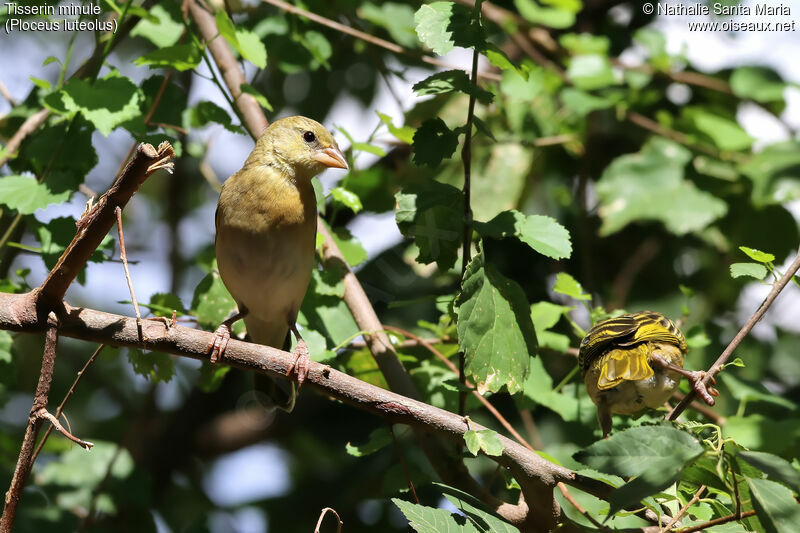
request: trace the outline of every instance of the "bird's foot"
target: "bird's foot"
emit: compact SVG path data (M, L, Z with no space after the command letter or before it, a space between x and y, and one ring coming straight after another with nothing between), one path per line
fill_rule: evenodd
M310 358L308 348L304 340L299 339L294 349L293 354L295 357L295 361L289 368L286 373L286 377L294 372L297 376L297 387L300 388L308 375L310 367Z
M209 343L207 350L210 354L210 362L212 365L222 358L226 349L232 333L230 324L223 322L214 333L214 338Z
M689 371L685 374L695 392L709 405L712 406L716 403L714 397L719 396L719 391L713 386L707 386L704 382L707 373L704 371ZM712 376L710 381L712 385L716 384L716 379Z

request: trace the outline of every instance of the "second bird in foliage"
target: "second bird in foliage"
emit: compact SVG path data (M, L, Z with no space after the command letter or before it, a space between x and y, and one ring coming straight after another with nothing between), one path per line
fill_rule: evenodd
M329 167L347 169L348 165L330 132L317 122L303 116L294 116L274 121L264 132L242 168L225 182L220 195L216 216L216 251L220 277L238 305L239 313L224 322L217 330L215 342L210 346L212 363L222 356L231 333L230 325L241 317L253 342L281 349L286 347L290 329L297 337L295 370L300 384L307 374L308 352L294 325L311 276L314 263L317 216L316 199L311 179ZM271 381L260 384L275 404L287 410L292 408L294 401L294 388L287 396L274 387Z
M587 391L598 409L598 417L604 436L608 435L612 428L611 414L634 414L646 408L657 408L663 405L676 389L682 376L686 376L700 396L710 405L714 405L714 397L719 393L713 388L706 388L702 382L705 372L684 370L683 365L687 346L683 335L673 322L660 313L648 311L633 314L627 314L598 323L587 333L580 345L579 363Z

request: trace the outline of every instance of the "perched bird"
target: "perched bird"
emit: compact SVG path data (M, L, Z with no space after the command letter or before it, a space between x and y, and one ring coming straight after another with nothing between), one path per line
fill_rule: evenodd
M237 303L238 313L221 324L215 333L215 340L209 347L211 363L222 357L231 334L231 324L243 317L250 338L253 342L281 349L287 347L289 330L294 333L298 341L294 353L297 360L287 373L296 372L299 387L308 373L308 351L296 328L295 322L312 273L314 262L317 218L316 200L311 179L328 167L347 169L348 165L333 136L318 122L302 116L293 116L274 121L262 134L243 167L223 184L216 213L216 253L221 279ZM294 403L294 384L286 398L271 398L280 407L290 411Z
M579 364L587 391L598 409L598 418L605 438L610 432L612 427L611 414L634 414L646 408L657 408L663 405L677 387L682 376L686 376L699 395L710 405L714 404L714 397L719 393L712 387L706 388L702 381L706 372L684 370L683 365L687 346L683 335L673 322L660 313L649 311L643 311L605 320L592 327L582 341L579 350Z

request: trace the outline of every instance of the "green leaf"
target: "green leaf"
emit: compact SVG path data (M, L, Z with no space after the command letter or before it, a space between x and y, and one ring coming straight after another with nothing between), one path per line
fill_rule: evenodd
M418 42L415 30L414 11L412 7L406 4L387 2L377 5L370 2L365 2L359 6L356 12L359 17L387 30L393 41L405 47L410 48L416 47Z
M479 51L486 47L482 29L477 20L473 19L469 8L462 5L449 2L438 1L422 5L414 15L415 29L420 41L430 48L438 55L443 55L449 52L456 46L471 48L476 47Z
M682 116L688 120L696 130L709 137L719 149L733 151L744 150L750 147L754 140L741 126L733 120L714 114L700 107L683 107Z
M199 378L197 385L203 392L209 393L214 392L219 389L226 375L232 368L232 367L225 365L212 365L207 361L203 361L202 365L200 369Z
M529 306L521 287L515 282L503 276L490 265L486 265L483 252L476 255L468 265L456 303L457 307L459 345L465 355L465 374L474 378L478 391L482 394L487 391L498 392L504 385L510 394L521 391L529 369L530 357L535 355L537 350L536 334L530 317Z
M492 43L487 43L485 54L490 63L494 66L504 71L508 70L513 71L526 80L528 79L528 70L519 67L510 60L504 51Z
M392 502L397 506L409 522L409 526L419 533L478 533L482 530L477 529L472 521L466 520L461 516L446 510L428 507L404 501L398 498L392 498Z
M749 248L744 246L741 246L738 248L752 259L760 263L770 263L776 260L774 254L763 252L753 248Z
M36 234L41 245L41 255L46 267L50 269L54 268L59 258L67 247L72 241L76 232L76 224L74 219L70 217L59 217L50 220L47 224L36 225ZM92 255L89 260L93 262L104 262L111 253L115 247L115 239L110 235L106 235ZM81 284L84 271L82 271L78 278Z
M409 186L397 194L396 222L401 232L406 236L414 237L419 253L416 260L424 264L429 264L435 261L443 271L451 268L455 263L461 243L463 216L463 195L461 191L452 186L435 181L431 181Z
M160 48L135 60L135 65L140 66L147 65L151 68L173 68L179 71L191 70L197 67L202 59L202 53L194 44L178 44L176 45Z
M579 282L569 274L560 271L557 276L553 289L555 292L566 295L579 300L591 300L591 296L585 293Z
M472 430L465 431L464 440L469 451L475 456L481 451L490 456L500 456L504 448L498 435L495 431L488 429L476 431Z
M636 221L651 220L661 221L669 231L677 235L682 235L704 229L713 221L727 213L727 204L708 193L697 189L691 182L684 179L685 166L691 157L688 150L674 142L655 136L638 153L620 156L607 167L597 185L597 192L600 203L598 212L603 221L600 231L600 235L609 235Z
M514 3L521 15L527 20L535 24L539 24L557 29L564 29L573 26L575 22L575 14L580 10L581 2L565 2L542 0L541 3L551 5L554 7L548 7L541 5L535 0L514 0Z
M356 194L341 187L335 187L330 192L331 197L337 202L347 207L353 211L353 213L358 213L364 208L359 198Z
M252 86L246 83L242 83L240 86L241 91L254 97L261 107L262 107L268 111L273 111L273 107L267 99L262 93Z
M480 102L484 104L491 104L494 95L490 92L482 89L472 82L463 70L449 70L434 74L423 80L415 84L412 88L419 96L444 94L452 92L461 92L468 95L473 96Z
M236 38L238 43L235 47L242 57L250 62L260 69L266 68L267 62L267 53L265 45L257 35L251 31L241 28L236 28Z
M183 26L178 18L174 18L173 15L165 8L170 4L165 4L159 3L150 8L149 13L152 17L140 19L131 32L131 36L140 36L149 40L159 48L165 48L177 44L183 30Z
M128 352L128 358L132 365L136 373L150 379L155 383L160 382L169 382L175 373L174 360L170 354L158 352L149 352L145 353L138 349L130 348Z
M607 109L615 105L619 98L600 97L571 87L567 87L561 91L561 99L565 106L573 110L578 116L583 117L596 110Z
M235 133L244 134L244 130L240 126L233 123L229 114L215 103L208 101L201 101L193 107L186 110L186 121L192 128L198 128L213 122L223 125L229 131Z
M383 157L387 154L383 149L377 146L368 143L362 142L352 142L351 146L353 150L366 152L371 153L379 157Z
M333 51L329 41L322 33L311 30L304 33L299 43L309 51L316 62L321 65L327 69L331 69L328 60L332 55Z
M94 441L94 445L90 452L86 452L83 448L77 447L72 448L62 454L56 459L45 464L37 475L37 483L66 487L81 487L93 489L107 478L114 480L123 480L130 476L134 468L134 462L129 452L124 448L118 449L119 445L111 442Z
M543 255L555 259L564 259L570 257L572 249L568 231L554 219L546 216L536 215L525 215L515 210L510 210L500 213L488 222L475 222L474 227L483 237L502 238L513 236Z
M440 488L444 496L465 516L466 516L479 531L489 533L519 533L519 530L501 519L482 502L470 495L455 488L439 483L434 483L434 485Z
M571 55L594 54L607 55L610 48L610 40L607 36L601 35L593 35L589 33L583 33L579 34L573 33L570 33L559 36L559 40L560 44L569 51Z
M346 450L348 454L357 457L362 457L376 452L391 444L392 440L391 434L387 427L379 427L371 432L366 442L362 444L354 445L349 442L346 445Z
M762 281L767 274L767 269L763 265L756 263L734 263L730 265L730 273L732 278L737 278L745 276L752 277Z
M359 265L367 259L367 253L359 241L352 234L347 228L341 227L337 227L331 231L334 240L348 263L352 267Z
M38 87L39 87L47 91L48 91L52 88L52 84L47 80L42 79L31 76L29 78L32 83Z
M784 408L793 411L798 408L797 404L785 397L771 393L762 383L743 380L736 377L730 372L720 373L720 378L728 389L731 396L737 400L746 402L755 401L761 401L773 404Z
M798 173L800 169L800 143L793 141L789 141L769 145L743 163L739 165L739 170L753 182L752 198L757 207L775 203L781 203L794 199L799 195L796 185Z
M738 451L736 454L749 464L759 469L772 479L784 483L797 493L800 488L800 472L792 466L790 462L783 458L773 454L757 451Z
M794 533L800 523L800 508L791 491L781 484L769 480L748 478L747 483L753 498L753 504L760 522L768 533Z
M126 121L138 116L141 112L139 107L143 99L142 94L138 87L129 79L121 76L114 71L104 78L96 80L92 85L80 79L71 79L59 94L65 108L68 112L75 113L79 112L94 125L104 136L108 136L114 128Z
M0 204L15 210L22 214L31 214L37 210L56 203L61 203L69 199L73 191L71 190L52 191L47 184L40 184L33 176L24 176L13 175L0 178Z
M697 439L688 433L669 426L640 426L614 433L609 438L598 441L573 455L574 459L599 471L625 477L638 476L648 471L671 470L676 467L682 467L702 454L704 449Z
M443 159L451 157L458 144L458 135L447 127L441 118L425 120L413 135L413 160L416 165L426 165L433 169L437 168Z
M196 316L199 326L214 330L229 316L238 309L234 300L225 287L216 269L216 263L212 271L203 278L197 286L194 293L192 304L192 312Z
M177 314L186 314L187 312L178 296L171 293L154 293L151 297L148 307L156 316L171 318L173 310L177 312Z
M750 99L763 103L776 102L782 102L784 90L788 86L775 71L764 67L743 66L734 70L730 78L730 83L733 93L741 98Z
M398 127L394 125L390 116L377 111L376 112L382 122L382 123L386 125L390 133L395 136L399 140L408 144L412 144L415 131L413 127L407 126Z
M11 348L13 342L13 338L10 332L4 330L0 330L0 363L8 363L12 362Z
M607 56L598 54L584 54L575 56L570 60L566 75L574 84L576 88L584 90L592 90L618 84L617 80L611 67L611 64Z

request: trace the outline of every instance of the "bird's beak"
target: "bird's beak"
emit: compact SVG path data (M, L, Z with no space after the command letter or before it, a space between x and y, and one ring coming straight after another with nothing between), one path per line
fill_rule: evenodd
M335 147L326 147L316 151L312 157L316 161L328 167L347 169L349 168L343 155L339 149Z

